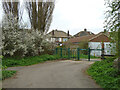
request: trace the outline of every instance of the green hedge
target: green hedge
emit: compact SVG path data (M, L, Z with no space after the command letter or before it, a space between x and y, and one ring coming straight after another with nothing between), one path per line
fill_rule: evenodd
M113 67L113 62L114 58L107 58L106 60L100 61L95 62L92 66L91 64L91 67L87 70L88 74L92 76L92 77L96 82L97 83L103 88L105 88L109 90L113 90L114 87L115 90L118 89L120 90L120 75L118 75L118 70Z

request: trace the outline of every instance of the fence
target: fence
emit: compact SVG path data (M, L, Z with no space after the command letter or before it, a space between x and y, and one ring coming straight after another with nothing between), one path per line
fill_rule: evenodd
M84 51L87 51L87 56L89 62L91 57L90 52L93 50L103 51L103 49L89 49L91 48L85 49L76 48L78 49L63 48L56 48L54 53L57 55L60 55L61 59L63 57L67 57L69 59L75 59L80 60L82 53L79 52L86 50ZM104 55L101 55L103 59L104 59Z

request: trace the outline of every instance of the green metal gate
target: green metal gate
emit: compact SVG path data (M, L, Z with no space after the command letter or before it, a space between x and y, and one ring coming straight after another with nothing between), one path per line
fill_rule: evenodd
M63 48L56 48L55 50L55 54L61 56L59 57L64 58L73 59L80 60L82 53L81 55L81 51L87 50L85 51L87 51L88 61L90 61L90 52L93 50L98 50L102 51L102 49L89 49L91 48L85 49L76 48L78 49Z

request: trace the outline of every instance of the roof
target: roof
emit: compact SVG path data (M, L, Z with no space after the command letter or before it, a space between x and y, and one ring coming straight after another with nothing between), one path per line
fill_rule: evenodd
M95 34L89 31L86 30L88 29L84 29L84 31L81 31L74 35L76 37L84 36L89 35L95 35Z
M65 32L61 30L54 30L54 35L51 34L53 34L53 30L46 35L49 35L53 37L64 37L62 38L67 37L71 36L72 35L67 36L69 35Z
M108 36L110 36L110 32L106 32L102 31L102 32L97 33L100 34L102 33Z
M91 39L88 40L91 42L110 42L110 38L105 34L103 33L99 33L101 34L97 34L94 38L93 36Z
M79 42L110 42L110 41L109 37L102 33L95 35L88 35L79 37L75 37L68 40L68 42L76 43Z
M87 41L88 42L90 38L94 37L96 35L85 35L87 36L76 37L69 39L68 42L76 43L77 42L83 42Z

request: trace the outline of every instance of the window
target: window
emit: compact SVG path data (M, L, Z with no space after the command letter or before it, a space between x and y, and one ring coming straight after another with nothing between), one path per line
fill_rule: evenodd
M67 38L63 38L63 42L67 41L69 39Z

